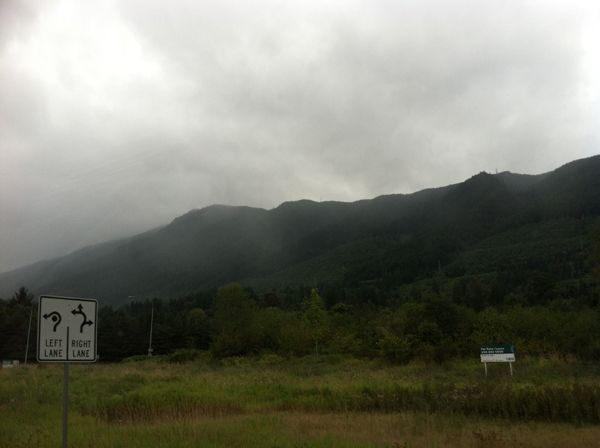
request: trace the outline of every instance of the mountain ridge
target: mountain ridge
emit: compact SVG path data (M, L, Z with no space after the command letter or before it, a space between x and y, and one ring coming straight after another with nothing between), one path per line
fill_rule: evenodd
M384 279L395 288L456 262L462 251L493 235L516 229L524 225L567 217L600 216L600 155L568 163L548 173L532 175L503 172L495 174L481 172L460 183L422 190L411 194L391 194L351 202L302 200L284 202L271 209L217 204L188 211L165 225L134 236L85 247L62 257L37 263L0 274L0 297L8 297L18 286L25 285L35 292L101 297L108 303L122 303L129 296L173 296L204 288L214 288L231 281L246 281L250 284L268 284L269 278L326 260L327 269L343 266L355 266L356 272L346 270L341 281L353 285L352 277L369 277L358 266L374 271L372 278ZM374 260L361 260L360 252L370 253ZM287 275L283 275L290 284L301 283Z

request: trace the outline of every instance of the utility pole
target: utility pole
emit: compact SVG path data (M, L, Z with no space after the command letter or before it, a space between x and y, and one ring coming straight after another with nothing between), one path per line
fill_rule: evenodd
M31 326L32 322L33 308L33 303L31 303L29 322L27 334L26 350L25 351L24 365L28 364L27 363L28 357L28 352L30 337Z
M151 315L150 327L149 340L148 355L149 357L152 356L153 349L152 348L152 340L153 324L154 304L154 302L152 302Z

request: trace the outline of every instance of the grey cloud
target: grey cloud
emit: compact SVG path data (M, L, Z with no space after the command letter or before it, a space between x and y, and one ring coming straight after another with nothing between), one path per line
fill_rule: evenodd
M582 102L581 32L589 23L590 3L443 1L385 2L178 1L134 0L96 4L56 0L41 8L28 3L9 3L0 12L0 90L0 154L0 270L160 225L193 207L224 203L272 207L283 201L303 198L352 200L395 192L406 192L459 181L485 168L539 173L595 151L598 138L588 100ZM82 45L58 39L47 49L61 62L52 79L33 71L27 62L13 63L40 29L38 19L60 7L78 17L100 15L99 29L66 29L82 38ZM111 33L119 37L111 55L107 39Z

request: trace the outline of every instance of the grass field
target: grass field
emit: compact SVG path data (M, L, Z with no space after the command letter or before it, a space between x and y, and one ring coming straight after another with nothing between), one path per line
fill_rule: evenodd
M273 355L255 359L227 359L217 363L207 359L184 364L169 364L160 360L71 366L70 422L70 447L369 447L374 446L397 447L515 447L519 446L558 447L571 446L600 447L600 366L555 359L525 360L517 363L515 377L510 379L507 365L491 365L489 378L485 378L478 362L457 362L440 365L411 364L407 366L393 367L369 361L327 357L284 360ZM62 365L43 366L0 370L0 447L60 447L62 408Z

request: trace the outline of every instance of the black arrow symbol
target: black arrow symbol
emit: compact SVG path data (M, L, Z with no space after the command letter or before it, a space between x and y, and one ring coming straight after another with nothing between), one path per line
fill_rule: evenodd
M83 327L86 325L90 325L90 326L94 323L90 320L88 320L86 315L83 311L83 307L80 303L77 308L77 309L72 310L72 314L74 315L78 314L82 315L83 319L83 321L81 325L80 326L80 333L84 332L83 331Z
M54 311L43 315L43 318L46 319L51 318L52 321L55 322L53 327L53 331L55 332L57 327L60 323L62 319L61 315L58 312Z

